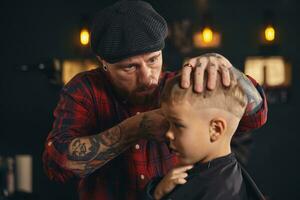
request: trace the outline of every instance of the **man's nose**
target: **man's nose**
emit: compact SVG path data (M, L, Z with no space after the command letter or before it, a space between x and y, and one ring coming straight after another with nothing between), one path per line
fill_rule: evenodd
M142 84L149 86L151 85L151 69L145 64L143 64L140 68L139 79L140 83L144 83Z

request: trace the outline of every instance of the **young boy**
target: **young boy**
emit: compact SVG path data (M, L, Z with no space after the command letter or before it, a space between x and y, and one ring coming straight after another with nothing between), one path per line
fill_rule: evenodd
M247 98L242 90L233 78L230 87L226 88L221 84L219 73L217 76L218 80L215 90L211 91L206 89L200 94L194 92L191 86L188 90L183 89L179 86L180 76L176 76L166 84L161 101L161 110L169 122L170 126L166 136L169 141L169 147L177 155L179 163L178 167L173 169L163 178L155 178L147 184L145 199L200 200L228 200L263 199L263 197L248 174L242 169L231 150L230 144L232 136L236 130L240 120L244 113L247 103Z

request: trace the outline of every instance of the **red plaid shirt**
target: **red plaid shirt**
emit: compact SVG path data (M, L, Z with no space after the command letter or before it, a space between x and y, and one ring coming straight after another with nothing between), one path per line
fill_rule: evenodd
M75 175L63 167L67 156L66 154L68 145L72 139L76 137L97 134L114 126L127 118L136 114L136 112L142 112L153 109L158 108L159 104L159 97L166 80L174 76L176 73L162 73L158 88L155 93L157 101L142 107L131 107L120 99L112 90L112 85L99 68L91 71L80 73L67 84L62 90L60 100L54 112L55 119L52 130L48 136L43 157L45 169L50 179L65 181ZM152 141L140 140L122 154L88 176L79 180L79 191L80 199L85 200L130 200L139 199L139 196L147 182L154 177L163 175L176 164L176 159L175 155L171 153L165 143L159 143ZM239 126L238 131L245 131L260 127L266 122L267 116L267 106L265 97L261 88L252 78L253 83L261 93L264 99L264 103L261 109L254 115L243 117Z

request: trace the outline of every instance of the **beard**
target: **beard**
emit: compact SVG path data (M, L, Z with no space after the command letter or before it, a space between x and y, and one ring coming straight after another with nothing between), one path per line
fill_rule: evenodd
M127 99L131 104L135 104L140 105L149 102L153 97L153 95L156 90L158 86L159 85L153 85L151 86L146 86L140 87L133 91L127 94Z
M113 88L117 94L121 97L122 101L128 102L129 103L133 105L141 105L153 100L154 94L157 91L159 83L159 79L160 75L157 77L153 77L151 83L150 81L150 85L145 85L147 84L140 85L134 88L131 88L130 85L134 87L133 83L131 82L130 82L126 85L127 80L124 81L113 78L111 78L111 83L112 81Z

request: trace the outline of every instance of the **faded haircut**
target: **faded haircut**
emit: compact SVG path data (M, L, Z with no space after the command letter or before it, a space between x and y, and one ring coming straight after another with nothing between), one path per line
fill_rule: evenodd
M241 88L231 74L231 83L229 87L223 86L220 73L217 73L217 79L216 86L214 90L210 90L206 88L207 82L207 73L205 73L203 83L203 91L200 93L196 93L193 89L192 83L188 89L184 89L180 87L181 74L178 75L167 81L162 94L161 99L161 104L165 103L169 105L179 104L188 101L195 109L200 108L216 108L224 110L229 112L239 118L243 117L247 103L247 98L245 94ZM191 74L191 78L195 75Z

